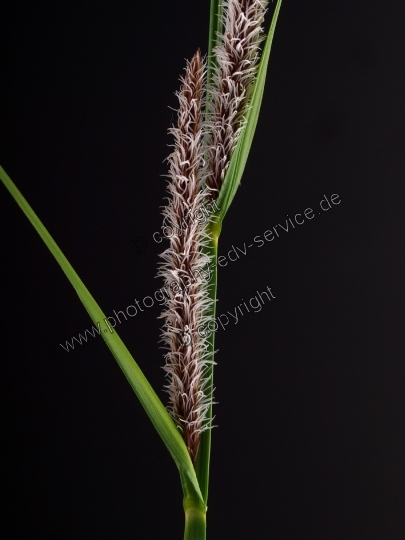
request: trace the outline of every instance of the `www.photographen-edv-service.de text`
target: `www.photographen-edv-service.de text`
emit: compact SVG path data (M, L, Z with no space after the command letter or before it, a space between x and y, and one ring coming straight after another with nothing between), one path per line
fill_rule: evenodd
M190 285L192 278L188 278L187 283L184 278L180 278L158 289L151 295L146 296L140 301L134 298L134 304L129 304L125 310L113 310L114 316L108 316L102 321L97 322L91 329L72 337L65 345L59 344L62 348L68 352L77 344L81 345L88 340L88 335L94 337L101 334L101 331L113 333L117 324L134 317L145 310L141 307L150 308L156 303L163 306L167 301L170 289L174 292L182 290ZM251 247L261 248L297 228L314 219L317 214L311 207L307 207L303 212L286 216L285 222L276 224L262 233L253 237L250 243L243 242L243 247L232 245L226 254L218 257L217 265L224 268L231 262L235 262L242 256L246 256ZM257 288L254 295L246 303L243 299L240 304L219 315L212 321L195 329L201 337L206 336L211 332L217 331L220 327L223 331L230 322L237 324L245 313L257 313L261 311L265 301L271 302L276 296L273 288L266 284ZM328 196L324 195L320 201L318 215L327 212L342 202L339 195L335 193ZM153 232L153 240L157 243L161 243L165 238L169 238L175 234L182 234L182 230L176 231L170 225L164 224L161 232ZM214 201L210 207L204 206L198 215L186 216L190 220L196 220L201 226L205 224L214 208L218 209ZM209 282L214 267L214 263L195 271L194 280ZM186 333L183 337L186 344L190 336ZM181 227L187 227L186 221Z

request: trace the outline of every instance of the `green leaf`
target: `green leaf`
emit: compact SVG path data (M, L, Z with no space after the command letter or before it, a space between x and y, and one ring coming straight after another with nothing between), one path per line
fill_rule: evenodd
M216 216L216 221L213 222L212 229L217 231L218 236L223 219L231 204L242 177L252 142L256 127L264 90L265 80L272 42L282 0L278 0L273 15L268 35L266 39L258 69L257 76L253 89L250 104L250 108L247 114L247 122L242 132L232 157L223 183L217 200L217 204L220 209Z
M106 316L103 312L44 226L28 203L1 166L0 167L0 178L38 233L59 264L75 290L95 325L100 321L101 335L106 343L157 431L171 454L180 472L185 499L194 501L196 505L205 510L205 506L192 462L184 442L171 417L128 350L115 330L111 330L106 323Z

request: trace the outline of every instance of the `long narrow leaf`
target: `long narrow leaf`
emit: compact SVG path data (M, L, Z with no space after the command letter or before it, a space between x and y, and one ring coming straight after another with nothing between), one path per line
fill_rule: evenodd
M114 329L112 333L106 322L106 316L98 305L73 268L26 200L0 165L0 178L38 233L59 264L72 285L90 316L94 324L100 321L104 321L101 334L104 340L117 362L153 424L172 456L180 472L185 497L190 497L197 501L204 507L203 499L191 460L183 440L171 417L128 350Z

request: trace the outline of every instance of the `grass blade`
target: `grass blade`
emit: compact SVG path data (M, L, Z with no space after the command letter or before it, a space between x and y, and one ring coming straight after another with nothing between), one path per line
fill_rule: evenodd
M192 500L205 511L205 507L193 465L183 440L171 417L128 350L114 329L112 334L105 322L106 316L96 302L71 265L26 200L0 165L0 178L59 264L78 295L94 324L103 320L101 335L117 362L153 424L172 456L180 472L185 499Z

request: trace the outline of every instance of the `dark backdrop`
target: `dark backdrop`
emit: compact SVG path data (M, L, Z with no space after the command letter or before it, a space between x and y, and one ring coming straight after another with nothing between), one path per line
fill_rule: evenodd
M207 538L329 539L401 539L405 537L404 508L404 246L405 40L402 3L359 2L348 3L284 0L276 31L258 128L243 180L224 223L219 254L251 244L254 237L310 207L315 217L262 245L256 244L219 271L218 313L226 312L269 286L276 298L217 333L216 398ZM154 292L162 281L155 279L158 255L166 244L156 244L151 236L161 226L169 137L166 131L175 118L177 79L198 46L206 53L209 0L143 3L118 1L112 2L7 3L2 9L2 52L0 118L0 162L39 216L104 311L109 315ZM102 339L95 338L67 352L60 346L92 325L68 280L5 188L0 186L2 226L1 394L5 421L2 433L5 508L15 537L72 538L181 538L183 528L182 493L176 468ZM156 305L118 326L122 338L161 397L165 399L162 351L158 348L160 307ZM341 203L324 212L318 204L335 193ZM135 238L144 237L148 248L140 254L132 248Z

